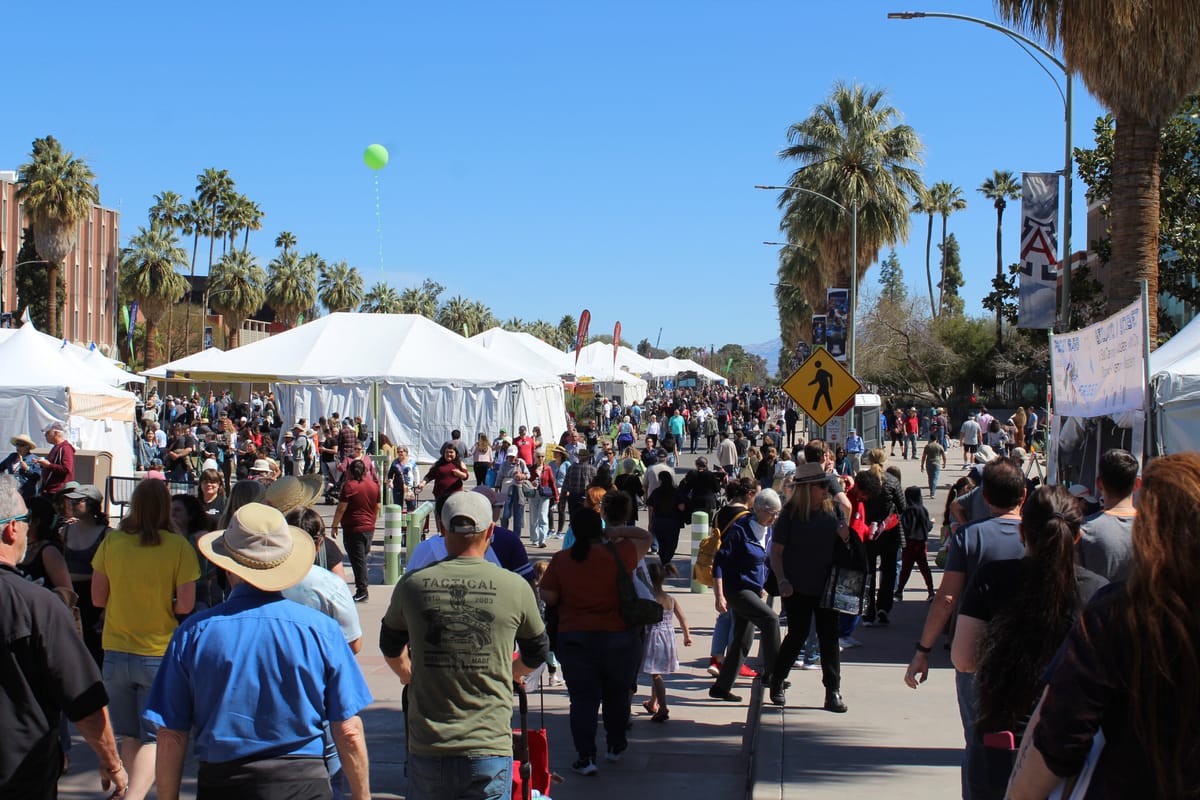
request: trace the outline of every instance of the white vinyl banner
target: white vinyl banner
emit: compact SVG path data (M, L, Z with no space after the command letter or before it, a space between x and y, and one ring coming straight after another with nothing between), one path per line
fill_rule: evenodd
M1142 303L1138 300L1107 319L1078 331L1051 336L1051 365L1055 412L1061 415L1085 417L1094 417L1141 409L1145 406L1145 359L1144 326Z
M1058 173L1022 173L1022 219L1021 234L1018 321L1018 328L1050 329L1054 327L1056 313L1057 261Z

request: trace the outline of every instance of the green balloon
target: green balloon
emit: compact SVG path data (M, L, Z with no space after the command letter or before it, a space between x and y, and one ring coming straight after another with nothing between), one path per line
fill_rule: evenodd
M382 169L388 163L389 157L388 150L381 144L371 144L366 149L363 155L363 160L368 167L374 170Z

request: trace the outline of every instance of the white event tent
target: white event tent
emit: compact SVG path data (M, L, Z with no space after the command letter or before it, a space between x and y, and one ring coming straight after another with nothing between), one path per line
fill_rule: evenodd
M335 313L285 332L213 356L210 362L188 370L167 365L166 377L198 381L271 382L284 419L314 419L337 411L344 415L360 415L396 444L407 444L420 461L434 461L453 428L462 430L464 440L472 440L479 432L495 435L501 427L512 430L518 425L539 425L546 440L556 440L565 429L566 413L562 383L558 376L506 359L425 318L414 315Z
M4 337L0 345L0 441L6 445L10 437L25 432L40 442L42 430L51 422L60 421L69 425L69 438L78 449L111 452L113 475L132 475L134 466L132 445L136 399L134 394L114 387L86 370L80 359L62 352L60 341L37 332L30 323Z
M573 354L568 354L573 370L579 381L591 380L597 396L614 396L619 398L624 407L635 401L643 401L647 396L648 384L641 376L651 371L651 362L628 347L618 347L614 358L613 344L596 341L582 348L576 366Z
M559 375L570 374L573 370L573 355L562 351L526 332L507 331L499 327L495 327L471 337L470 341L479 344L488 350L519 364L526 364L537 369Z
M220 356L225 352L219 348L211 347L204 350L184 357L172 362L143 371L139 374L148 378L160 380L167 379L168 371L181 372L187 372L191 370L203 370L217 368Z
M1159 451L1168 454L1200 449L1200 318L1196 318L1150 355L1151 393L1155 408L1156 435Z

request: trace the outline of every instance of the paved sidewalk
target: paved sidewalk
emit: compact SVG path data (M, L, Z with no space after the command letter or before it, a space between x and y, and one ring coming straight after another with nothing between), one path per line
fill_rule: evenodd
M957 797L961 737L947 653L936 647L930 681L915 692L902 685L903 672L927 609L923 588L897 605L891 627L856 631L864 646L843 653L843 695L851 710L843 716L822 711L821 671L792 670L788 707L761 706L761 728L747 727L751 682L741 679L735 690L748 699L740 704L721 703L706 697L713 680L706 673L714 612L712 594L692 594L683 579L675 580L671 589L691 624L694 644L688 649L679 644L681 671L667 680L671 719L663 724L652 723L641 707L649 680L640 676L629 749L617 765L599 761L600 775L587 779L569 771L575 755L568 729L566 689L556 687L530 692L530 726L541 727L543 717L549 735L551 770L564 780L551 791L555 799L597 800L621 797L692 797L769 800L799 797L869 797L878 792L889 799ZM370 600L359 606L365 642L358 659L376 701L363 714L369 748L373 794L379 798L403 798L406 793L404 723L400 708L400 684L377 651L379 624L392 590L382 585L382 526L372 555L372 584ZM63 798L100 797L94 756L76 735L71 773L59 783ZM915 461L897 461L908 484L923 485ZM184 797L194 797L194 763L185 772ZM556 540L545 550L531 550L532 558L548 558L559 548ZM939 525L945 492L929 509ZM689 529L684 530L679 553L687 557ZM961 472L953 467L945 473L944 485ZM333 507L321 506L328 519ZM757 744L753 760L749 744ZM919 575L909 585L920 585Z

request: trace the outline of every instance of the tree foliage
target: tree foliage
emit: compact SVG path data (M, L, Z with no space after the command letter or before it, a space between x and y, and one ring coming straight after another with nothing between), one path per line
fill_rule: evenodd
M1200 282L1195 278L1200 272L1200 123L1200 94L1194 94L1159 131L1160 167L1159 292L1195 306L1200 306ZM1097 118L1094 128L1096 148L1076 148L1074 152L1080 176L1088 187L1088 199L1102 201L1102 212L1107 221L1111 210L1108 200L1112 191L1112 173L1114 158L1114 123L1111 114ZM1111 252L1111 238L1107 229L1101 242L1089 243L1105 262Z
M893 248L880 265L881 300L895 304L907 301L908 291L904 281L903 271L895 250Z
M964 285L959 246L954 234L950 234L944 245L937 245L942 253L941 280L939 291L943 302L942 315L961 316L964 311L964 302L959 293L959 289Z
M16 255L16 267L14 273L14 281L17 298L15 317L19 320L28 309L32 323L38 330L56 335L61 334L61 325L57 332L50 331L48 325L49 304L47 302L47 266L37 252L32 228L25 228L22 232L21 245ZM62 270L58 270L56 276L56 298L59 308L65 303L65 282L62 275Z

